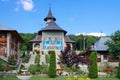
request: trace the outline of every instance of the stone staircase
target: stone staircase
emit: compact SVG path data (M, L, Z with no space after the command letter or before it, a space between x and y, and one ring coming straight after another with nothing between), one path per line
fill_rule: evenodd
M26 67L25 68L29 69L30 65L33 64L34 64L35 60L35 55L33 54L31 54L30 58L28 63L24 63L22 64Z

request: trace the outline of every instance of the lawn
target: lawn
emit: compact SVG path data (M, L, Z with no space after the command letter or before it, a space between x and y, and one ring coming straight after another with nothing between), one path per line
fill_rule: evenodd
M37 76L33 76L30 80L76 80L74 78L70 78L68 79L68 77L59 77L53 78L45 77ZM0 80L19 80L14 76L8 76L5 78L2 76L0 76ZM92 80L120 80L116 78L98 78L96 79L89 79ZM85 80L87 79L80 78L78 79L77 80Z

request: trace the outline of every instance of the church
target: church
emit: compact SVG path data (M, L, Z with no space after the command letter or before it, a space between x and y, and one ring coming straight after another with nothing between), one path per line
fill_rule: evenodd
M37 52L38 53L42 53L43 50L45 52L51 50L59 51L64 50L65 47L68 43L71 47L71 48L73 47L73 43L74 43L76 42L72 40L68 37L70 36L66 36L67 31L58 26L55 21L56 21L56 18L52 15L51 8L49 8L49 11L47 17L44 18L45 23L46 21L46 26L42 29L38 31L38 35L36 35L36 37L29 42L32 43L32 50Z

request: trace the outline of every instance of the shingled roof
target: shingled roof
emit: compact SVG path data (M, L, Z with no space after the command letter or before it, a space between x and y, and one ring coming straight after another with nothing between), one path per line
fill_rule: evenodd
M23 39L16 30L14 30L2 25L0 25L0 32L9 32L13 35L22 43L24 43L24 40Z
M58 31L56 32L60 31L58 32L64 32L65 35L67 32L67 31L58 26L55 22L56 20L56 18L52 16L52 13L50 8L48 14L48 15L44 20L46 21L50 19L52 20L49 22L47 22L47 26L39 31L38 34L40 34L40 36L43 31L45 32L46 31Z
M96 51L107 51L109 47L106 45L105 44L108 40L112 40L110 39L112 38L104 36L100 38L94 45L91 50Z
M65 36L64 39L65 37L65 42L68 43L74 43L76 42L72 40L68 37L70 36Z
M30 42L41 42L42 41L41 38L43 36L39 35L36 35L34 39L30 40Z

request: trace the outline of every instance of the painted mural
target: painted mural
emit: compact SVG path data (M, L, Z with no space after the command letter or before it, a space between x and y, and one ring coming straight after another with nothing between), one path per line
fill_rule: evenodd
M63 43L62 36L59 34L53 35L55 34L48 34L50 35L46 34L45 34L43 38L43 48L42 46L43 50L54 50L52 49L57 50L63 50Z

